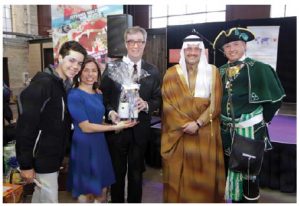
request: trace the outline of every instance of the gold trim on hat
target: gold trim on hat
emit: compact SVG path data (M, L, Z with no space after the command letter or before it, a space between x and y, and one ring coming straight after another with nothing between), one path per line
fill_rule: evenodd
M233 31L237 29L240 30L246 31L252 34L254 37L255 39L255 37L254 33L249 30L245 28L239 27L234 27L230 29L228 33L227 34L225 30L221 31L215 39L213 45L214 50L216 45L216 44L221 35L224 33L226 37L230 36Z

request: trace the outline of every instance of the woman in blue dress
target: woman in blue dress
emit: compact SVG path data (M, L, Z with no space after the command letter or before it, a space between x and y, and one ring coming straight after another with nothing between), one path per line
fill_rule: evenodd
M100 70L96 60L92 57L88 56L83 63L81 70L74 79L74 88L68 93L68 108L73 120L74 130L72 141L70 160L68 183L68 189L72 192L72 196L78 199L79 202L90 202L88 201L102 202L106 202L107 187L108 187L115 182L115 178L107 143L103 132L107 131L118 130L134 126L136 123L128 121L122 121L115 125L102 124L105 111L103 103L103 97L101 91L97 90L100 79Z

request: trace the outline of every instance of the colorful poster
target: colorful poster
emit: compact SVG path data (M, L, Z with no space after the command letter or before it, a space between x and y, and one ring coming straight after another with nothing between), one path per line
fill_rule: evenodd
M123 5L106 5L102 6L96 5L51 5L52 19L52 33L54 53L54 58L56 63L58 58L58 54L60 46L66 41L73 40L77 41L83 45L86 49L89 55L91 55L96 58L102 68L105 64L107 56L107 15L123 14Z
M278 41L279 35L279 30L280 26L248 26L247 28L254 33L256 39L247 43L247 56L253 58L270 65L276 70L277 62Z
M180 53L181 49L169 49L169 63L179 63L180 55Z

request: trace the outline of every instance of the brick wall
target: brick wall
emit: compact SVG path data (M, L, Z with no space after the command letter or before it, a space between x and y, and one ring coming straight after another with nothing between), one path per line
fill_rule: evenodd
M16 38L3 38L3 57L8 57L8 69L10 86L12 90L14 95L18 95L20 91L24 88L24 73L30 72L29 77L32 77L32 73L36 73L35 69L29 69L29 47L28 38L18 37ZM26 34L38 35L37 7L36 5L12 5L12 18L13 32L21 33ZM35 56L36 58L40 58L40 56Z
M8 68L10 87L13 91L13 95L18 95L20 90L24 87L23 76L24 76L24 72L28 72L28 44L27 40L18 39L10 38L4 38L3 43L3 57L7 57L8 59Z
M21 33L28 34L38 35L38 29L37 10L37 6L35 5L13 5L12 8L13 31L13 32L17 32Z

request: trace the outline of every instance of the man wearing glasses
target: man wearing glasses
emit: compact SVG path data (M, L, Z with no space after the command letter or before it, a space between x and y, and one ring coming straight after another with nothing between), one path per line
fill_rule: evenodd
M31 80L30 85L21 92L18 103L19 109L19 117L17 122L16 135L16 153L18 162L20 166L21 174L22 178L28 183L32 183L34 179L41 183L43 187L35 186L34 192L32 198L32 203L58 203L58 172L65 154L66 143L70 134L71 124L70 117L66 108L66 98L67 90L71 87L72 79L80 70L83 61L87 54L86 50L77 42L73 41L68 41L61 46L59 53L58 64L56 67L50 66L43 72L38 72Z
M132 81L140 85L139 96L134 106L138 109L138 124L131 128L125 129L117 133L108 132L106 135L114 168L116 177L116 183L111 186L111 198L113 203L125 203L124 190L126 173L128 178L127 203L140 203L142 198L142 174L145 170L144 159L147 143L150 137L150 125L151 115L153 111L159 108L161 102L160 79L158 69L154 66L146 62L142 59L147 37L146 29L136 26L127 29L124 34L124 38L127 51L127 55L120 60L116 60L114 63L123 61L127 64L128 70L128 76L132 77ZM101 85L101 89L103 93L105 106L107 110L108 118L111 122L116 123L121 119L118 113L119 99L121 92L121 85L111 78L108 67L103 74ZM145 73L148 75L143 76Z

